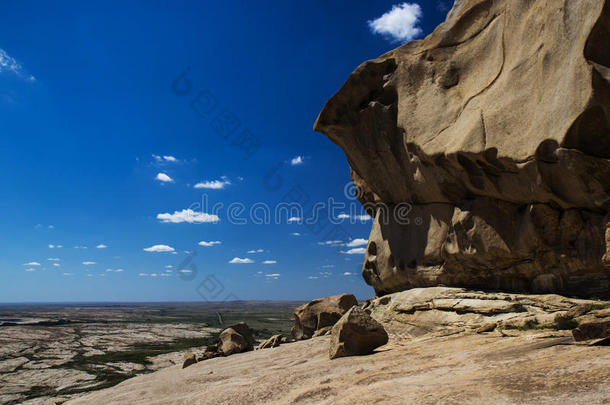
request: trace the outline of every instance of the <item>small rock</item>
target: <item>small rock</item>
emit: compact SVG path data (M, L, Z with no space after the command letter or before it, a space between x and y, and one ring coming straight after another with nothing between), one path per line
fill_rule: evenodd
M268 348L272 348L277 347L282 343L282 339L284 338L282 334L277 334L268 339L257 347L257 350Z
M573 337L577 341L581 341L595 339L601 339L605 338L610 337L610 318L605 318L603 319L584 323L572 330Z
M584 304L580 304L576 306L571 308L567 311L566 316L570 318L575 318L583 315L587 313L592 310L592 305L588 303Z
M606 309L599 310L599 311L595 313L595 315L597 318L601 318L610 317L610 308L604 308Z
M312 337L315 337L328 335L331 333L332 327L333 326L326 326L315 331Z
M492 322L484 324L483 325L478 328L477 327L476 333L481 333L490 332L496 329L497 325L497 323L495 322Z
M185 368L197 363L197 359L195 355L192 353L186 353L184 356L184 360L182 368L184 369Z
M228 356L232 354L253 350L254 340L250 328L244 323L242 322L232 326L222 331L219 337L220 341L218 351L225 356Z
M388 337L387 333L381 324L375 320L365 311L356 306L347 311L341 318L332 328L329 355L330 359L347 356L367 354L371 352L378 347L385 345L388 341Z
M222 355L221 353L216 352L206 351L197 359L198 361L199 362L211 359L212 358L218 357Z

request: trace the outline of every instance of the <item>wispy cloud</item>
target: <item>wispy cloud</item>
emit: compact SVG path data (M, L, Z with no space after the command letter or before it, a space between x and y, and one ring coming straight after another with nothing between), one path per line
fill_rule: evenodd
M49 258L46 260L51 261L56 261L54 262L59 261L61 260L58 258Z
M62 245L48 244L48 248L53 249L55 248L60 249L64 247Z
M161 244L157 244L159 245L154 245L150 247L142 249L145 251L148 252L173 252L176 250L172 247L167 245Z
M72 273L63 273L63 276L71 276L74 274Z
M98 249L106 249L107 247L107 245L103 244L99 244L95 247Z
M178 159L171 155L162 155L164 156L155 155L153 154L152 156L156 163L175 163L179 161Z
M157 219L161 220L161 222L168 223L214 223L220 220L217 215L210 214L202 212L196 212L190 209L184 209L181 211L176 211L172 214L166 213L162 213L157 215Z
M290 162L291 165L294 166L300 165L304 163L304 157L299 155L291 159Z
M277 280L282 275L278 273L274 273L272 274L265 274L265 277L268 279L273 279Z
M74 246L74 249L88 249L88 247L86 246Z
M365 222L372 220L372 217L367 214L359 215L351 215L343 213L337 216L338 219L349 219L354 221L358 221Z
M148 275L148 273L139 273L138 276L141 277L147 277Z
M174 182L174 181L170 176L165 173L164 173L161 172L156 175L155 180L157 180L161 182L165 182L169 183Z
M348 247L356 247L366 245L368 242L368 240L363 238L357 238L352 240L345 245Z
M38 262L32 261L33 262L25 263L24 262L23 266L40 266L42 265Z
M257 249L253 250L248 250L250 251L246 252L250 254L261 253L265 251L262 249Z
M34 272L38 269L32 268L28 268L24 269L26 272Z
M16 59L12 57L4 50L0 48L0 73L9 73L13 74L22 79L32 82L36 80L35 77L27 73L22 66Z
M120 273L124 271L124 270L120 268L118 269L112 269L108 268L110 269L106 269L106 272L111 272Z
M319 272L319 273L322 277L327 278L331 276L332 274L332 272Z
M90 261L86 261L82 262L82 264L88 266L97 264L95 263L97 262Z
M174 267L171 265L166 265L165 268L167 269L171 269Z
M261 263L263 264L275 264L278 262L275 260L266 260Z
M192 270L186 269L182 269L177 271L180 273L184 273L185 274L192 273Z
M230 180L226 177L224 176L219 180L215 180L198 182L194 186L195 189L224 189L225 187L226 186L231 184Z
M289 234L292 236L298 236L296 237L301 236L302 236L302 234L298 232L294 232Z
M353 255L351 254L365 254L366 252L366 248L362 248L353 248L346 251L342 251L341 253Z
M53 263L51 264L55 267L59 267L62 266L58 263Z
M327 240L329 241L324 241L318 242L318 245L325 246L338 246L343 244L343 241L339 240Z
M368 21L368 25L373 33L384 35L394 42L403 42L410 41L422 34L422 30L418 25L423 14L421 7L415 3L400 3L402 4L393 5L391 9L380 17L374 20Z
M299 217L291 217L286 221L289 223L298 223L302 222L303 218Z
M350 276L354 274L350 272L349 272L344 272L343 275L346 276Z
M323 268L333 268L336 266L332 264L329 264L321 266Z
M228 262L231 264L247 264L254 263L254 261L252 259L248 258L243 258L235 257Z
M206 247L210 247L215 245L219 245L223 242L219 241L200 241L198 244L198 245Z
M317 276L309 276L308 279L312 280L319 279L319 277Z

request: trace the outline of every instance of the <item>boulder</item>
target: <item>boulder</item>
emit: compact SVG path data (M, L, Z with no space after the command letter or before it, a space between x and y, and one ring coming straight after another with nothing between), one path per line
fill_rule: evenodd
M358 67L321 111L313 129L324 133L345 152L358 198L374 220L362 269L363 277L379 296L416 287L445 286L524 293L558 293L571 296L610 298L610 58L607 45L610 20L610 0L563 1L529 0L458 0L444 22L424 39L408 43Z
M183 369L197 363L197 359L194 353L186 353L184 356L183 366L182 367Z
M337 323L332 327L329 354L330 359L334 359L340 357L369 354L378 347L385 345L388 341L388 335L382 325L371 317L367 312L356 306L345 313Z
M610 317L581 324L576 328L572 330L573 337L576 341L580 341L596 339L602 339L610 337Z
M245 323L241 322L222 331L219 337L219 341L218 352L225 356L228 356L232 354L253 350L254 340L250 328Z
M282 334L278 334L271 337L257 347L257 350L277 347L281 344L284 337Z
M316 299L306 304L297 307L294 312L295 324L290 332L295 340L301 340L311 338L316 330L333 325L353 306L358 304L356 298L351 294L343 294L339 295Z
M324 336L330 334L332 327L333 326L326 326L316 330L312 336L313 337Z

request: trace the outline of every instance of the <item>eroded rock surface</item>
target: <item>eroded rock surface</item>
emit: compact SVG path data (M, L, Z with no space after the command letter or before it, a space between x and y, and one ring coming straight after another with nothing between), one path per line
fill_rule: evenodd
M357 68L322 110L314 126L345 151L359 198L375 219L363 268L364 279L381 295L416 287L447 285L461 287L540 293L552 292L589 297L610 297L610 68L609 32L610 20L610 0L555 1L533 0L465 0L456 2L446 21L424 40L411 42Z
M241 322L222 331L219 336L219 341L218 352L222 353L224 356L228 356L232 354L253 350L254 340L250 328L245 323Z
M357 300L353 294L342 294L340 295L318 298L296 308L294 312L295 324L291 331L294 339L299 340L308 339L312 337L316 331L320 330L327 327L331 327L352 307L358 304Z

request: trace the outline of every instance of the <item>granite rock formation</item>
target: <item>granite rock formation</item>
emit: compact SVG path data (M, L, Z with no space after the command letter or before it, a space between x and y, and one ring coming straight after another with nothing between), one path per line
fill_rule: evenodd
M291 331L292 335L295 340L302 340L311 338L319 330L324 330L324 334L352 307L358 304L357 300L353 294L342 294L340 295L318 298L296 308L294 312L295 324Z
M375 218L363 267L363 278L381 295L416 287L445 285L490 290L542 293L550 292L583 297L610 297L610 61L610 0L557 1L553 0L457 0L444 23L423 40L413 41L359 66L323 108L314 126L345 151L358 197L367 211Z
M359 307L355 306L345 313L337 323L332 328L331 338L329 346L329 358L332 359L349 356L369 354L375 349L388 343L388 335L383 326L375 320L366 312Z

